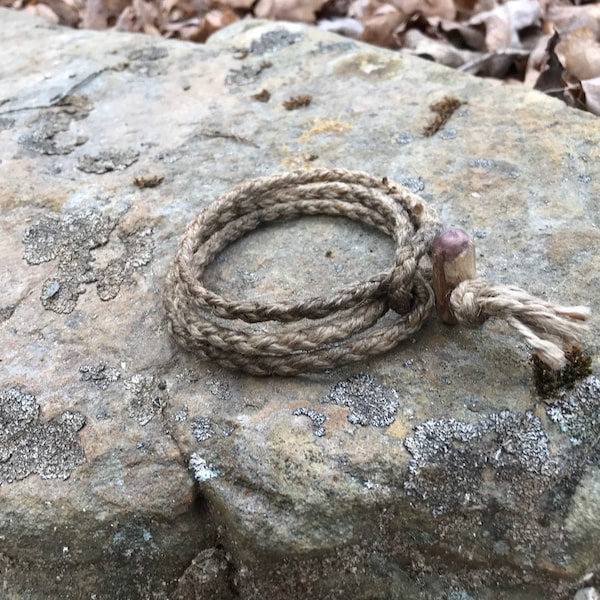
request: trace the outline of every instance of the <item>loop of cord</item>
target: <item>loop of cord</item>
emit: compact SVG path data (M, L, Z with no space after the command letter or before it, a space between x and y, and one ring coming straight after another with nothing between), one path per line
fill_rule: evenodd
M430 271L426 267L434 239L442 228L438 214L419 197L403 187L367 174L339 169L314 169L258 178L236 186L207 207L187 228L166 279L164 302L171 334L181 346L223 366L256 375L293 375L324 370L359 361L390 350L420 329L434 305ZM392 238L395 244L395 258L390 269L344 287L327 296L318 296L302 301L264 303L253 301L238 301L218 295L204 286L202 278L207 267L221 250L262 223L303 216L324 215L344 217L377 228ZM477 327L490 318L503 318L534 350L540 359L553 370L565 365L564 346L577 341L587 330L588 308L557 306L534 297L517 287L493 285L481 279L470 279L459 284L450 294L450 306L459 323Z
M417 331L430 314L434 304L429 275L420 263L430 253L433 240L442 227L436 212L408 189L364 173L337 169L315 169L287 173L252 180L234 187L211 204L189 225L181 240L175 259L166 279L164 302L171 333L180 345L226 367L258 375L294 375L304 372L316 372L359 361L391 349ZM327 215L344 217L377 228L392 238L395 244L395 259L390 269L344 287L327 296L316 296L305 301L265 303L224 298L203 285L203 273L218 253L235 240L264 223L303 215ZM273 332L251 327L267 321L285 324ZM393 308L393 317L385 314Z

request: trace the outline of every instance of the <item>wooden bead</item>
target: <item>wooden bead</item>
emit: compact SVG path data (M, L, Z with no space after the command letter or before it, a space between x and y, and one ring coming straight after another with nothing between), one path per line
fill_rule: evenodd
M474 242L467 232L461 229L445 229L434 239L432 254L433 278L433 287L436 300L436 308L438 316L444 323L454 325L458 323L449 302L451 292L463 281L476 278L475 247Z

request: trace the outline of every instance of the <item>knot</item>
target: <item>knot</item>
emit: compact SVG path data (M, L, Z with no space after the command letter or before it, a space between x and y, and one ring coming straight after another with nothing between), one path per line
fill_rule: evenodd
M396 265L392 270L387 291L387 301L390 308L399 315L403 315L409 313L415 301L415 296L414 279L417 274L417 264L411 252L406 254L399 260L397 259Z
M450 305L454 315L459 323L468 327L479 327L491 316L483 312L480 292L483 288L484 281L477 279L471 279L461 283L451 292L450 299Z
M590 308L581 306L569 307L552 304L531 295L518 287L493 285L482 279L472 279L460 283L451 293L450 304L459 323L469 326L479 326L489 318L500 318L507 322L534 350L539 359L552 369L561 369L566 364L565 347L577 342L587 331L587 321L590 315Z

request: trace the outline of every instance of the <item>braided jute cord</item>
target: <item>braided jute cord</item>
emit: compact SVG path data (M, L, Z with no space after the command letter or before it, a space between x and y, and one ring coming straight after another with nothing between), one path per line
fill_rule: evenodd
M289 376L305 372L314 372L364 360L374 355L388 351L420 329L434 307L429 260L434 239L443 227L438 215L423 199L401 186L363 173L339 169L314 169L297 171L250 180L231 189L203 210L185 231L165 282L164 303L171 333L181 346L223 366L257 375L275 374ZM395 245L394 261L389 269L341 288L326 296L318 296L302 301L276 302L238 301L220 296L203 285L203 274L215 256L232 242L263 223L304 215L340 216L375 227L391 237ZM519 333L545 363L554 369L565 365L564 346L577 341L585 332L590 310L584 307L560 307L535 298L516 287L492 285L480 279L470 279L459 284L450 295L450 305L459 323L477 327L490 317L502 318ZM275 331L264 331L266 321L280 323Z

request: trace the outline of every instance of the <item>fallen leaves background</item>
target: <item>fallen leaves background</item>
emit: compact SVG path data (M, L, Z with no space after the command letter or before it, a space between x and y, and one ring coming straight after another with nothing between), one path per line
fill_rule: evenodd
M0 6L27 11L55 23L78 28L123 30L203 43L216 31L241 19L252 17L310 23L342 35L387 48L399 49L471 74L495 79L505 84L523 84L563 100L571 106L600 115L600 2L589 3L563 0L219 0L0 0Z

